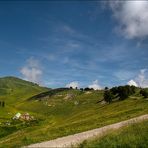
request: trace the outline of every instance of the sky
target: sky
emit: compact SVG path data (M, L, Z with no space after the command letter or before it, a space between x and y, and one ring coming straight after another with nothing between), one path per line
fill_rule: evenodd
M15 1L0 1L0 77L9 76L14 76L37 83L41 85L53 88L62 87L91 87L95 89L101 89L106 86L110 87L120 85L133 85L143 87L148 87L148 6L148 1L142 1L78 1L73 1L21 1L23 2Z

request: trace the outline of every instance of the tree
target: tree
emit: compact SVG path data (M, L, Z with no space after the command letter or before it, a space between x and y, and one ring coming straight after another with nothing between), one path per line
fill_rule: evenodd
M133 94L136 93L136 87L134 86L130 86L131 90L132 95Z
M123 100L127 98L131 95L135 93L135 91L136 87L134 86L124 85L126 86L113 87L111 90L112 94L116 97L113 98L119 97L119 100Z
M83 91L88 91L93 90L87 87L83 89L85 90Z
M2 107L5 107L5 102L3 100L2 105Z
M118 87L114 87L110 89L112 90L111 91L113 95L119 94L118 93Z
M128 87L124 86L119 86L118 88L118 92L119 100L123 100L127 98L128 98L129 94L129 92Z
M110 88L106 87L105 88L104 90L108 90Z
M107 102L111 103L113 98L113 95L111 91L107 88L106 90L105 88L104 95L104 100Z
M144 98L148 98L148 93L145 89L141 89L140 92L140 93Z

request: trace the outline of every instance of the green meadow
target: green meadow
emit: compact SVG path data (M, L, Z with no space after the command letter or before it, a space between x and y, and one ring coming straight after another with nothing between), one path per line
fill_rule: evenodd
M54 90L45 88L29 82L15 78L9 77L1 79L0 78L0 82L4 82L1 86L0 93L0 100L5 100L5 107L0 107L0 147L18 147L38 142L45 141L72 134L100 127L135 117L148 113L148 101L141 96L138 89L135 94L126 99L122 101L114 101L110 104L102 102L104 92L103 90L97 91L84 91L73 89L64 89L59 91L59 89ZM28 122L16 121L12 120L12 118L17 112L24 113L26 112L33 116L37 120ZM5 122L10 122L10 125L6 125ZM42 93L41 97L37 96Z

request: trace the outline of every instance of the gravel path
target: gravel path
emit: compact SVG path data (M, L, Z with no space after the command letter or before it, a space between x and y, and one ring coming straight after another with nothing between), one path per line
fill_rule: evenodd
M72 144L78 144L90 138L92 138L96 136L101 136L107 132L108 130L115 129L119 129L119 128L127 125L133 123L148 119L148 114L147 114L145 115L144 115L134 118L124 121L109 125L99 128L95 129L80 133L72 135L66 136L67 137L58 138L54 140L52 140L45 142L34 144L28 146L25 148L29 147L28 148L46 147L52 148L59 147L71 147Z

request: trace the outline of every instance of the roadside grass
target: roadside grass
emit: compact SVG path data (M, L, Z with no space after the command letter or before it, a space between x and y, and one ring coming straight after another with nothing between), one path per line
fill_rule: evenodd
M139 123L135 123L127 126L115 131L111 131L107 133L106 134L106 135L101 138L96 138L92 140L89 140L85 141L77 146L79 148L114 148L147 148L148 146L148 119L147 121L143 121Z

